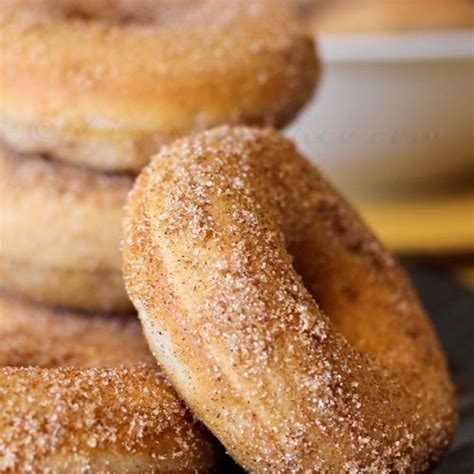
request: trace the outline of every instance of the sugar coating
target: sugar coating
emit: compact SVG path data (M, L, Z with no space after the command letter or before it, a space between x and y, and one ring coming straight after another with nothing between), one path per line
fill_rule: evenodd
M139 171L161 145L189 132L224 123L264 124L282 126L290 121L311 96L318 76L318 67L312 39L306 36L290 9L278 0L225 0L225 7L220 0L189 1L105 0L98 2L91 0L8 0L0 3L0 25L9 41L0 39L3 103L0 136L24 151L46 151L59 159L88 165L98 169Z
M104 318L52 311L17 300L2 292L0 296L0 450L0 471L7 473L59 473L63 472L100 473L125 472L209 472L218 461L219 454L205 431L191 416L149 354L139 326L134 318Z
M121 313L133 312L133 308L126 294L123 283L119 245L122 233L121 222L127 194L133 183L133 177L121 174L100 173L36 155L17 152L0 142L0 285L34 300L56 306L65 306L75 309Z
M139 312L151 348L182 397L243 467L254 472L408 472L426 469L445 450L455 426L453 390L438 341L412 289L396 262L369 232L349 205L295 149L294 145L274 131L225 126L188 137L164 148L139 177L129 199L125 226L124 267L127 289Z

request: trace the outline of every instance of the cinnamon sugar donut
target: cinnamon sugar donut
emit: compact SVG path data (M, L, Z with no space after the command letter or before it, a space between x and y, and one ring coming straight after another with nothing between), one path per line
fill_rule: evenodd
M245 123L283 125L291 119L310 96L316 79L317 68L312 41L303 35L291 10L275 0L227 0L224 7L219 0L199 0L180 2L171 0L4 0L0 4L0 23L3 33L0 37L0 71L2 94L0 117L0 137L21 151L46 153L56 158L104 170L139 170L163 142L194 129L201 129L221 123Z
M134 180L127 176L99 174L32 155L26 156L12 151L0 144L0 285L23 294L31 299L54 305L96 311L130 312L132 307L126 294L122 278L120 253L121 223L126 196Z
M104 473L209 472L215 468L220 457L219 451L205 431L191 416L155 364L146 347L139 325L132 319L128 321L88 317L70 313L61 313L30 305L0 292L0 472L5 473L52 472L56 473L85 472Z
M293 144L272 130L222 127L178 141L161 151L138 179L130 196L125 228L124 269L128 291L139 313L150 347L183 399L226 447L235 460L252 472L412 472L425 469L439 459L451 439L456 420L452 386L440 345L416 295L397 263L370 233L349 205L295 149Z

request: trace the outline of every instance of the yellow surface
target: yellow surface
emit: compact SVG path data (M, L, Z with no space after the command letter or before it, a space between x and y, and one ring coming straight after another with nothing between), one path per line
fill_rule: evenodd
M360 212L378 236L389 248L398 253L405 254L455 254L474 251L474 190L439 196L423 197L415 199L375 203L365 202L358 205Z

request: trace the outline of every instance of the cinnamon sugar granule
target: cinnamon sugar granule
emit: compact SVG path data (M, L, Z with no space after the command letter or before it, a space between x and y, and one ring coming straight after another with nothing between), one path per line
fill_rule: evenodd
M248 469L263 472L293 472L339 470L366 472L402 471L426 468L445 449L454 425L452 389L438 342L414 294L392 257L381 247L352 210L315 169L297 154L292 144L273 131L236 127L222 127L180 140L162 150L140 176L130 197L125 228L124 267L127 288L137 307L153 351L186 402L217 435L234 457ZM405 302L406 310L400 325L400 300ZM414 337L415 332L424 334L423 340Z
M55 311L26 303L0 292L0 453L0 471L5 473L62 472L105 473L120 472L152 472L166 470L209 469L219 461L220 455L205 431L189 413L151 357L136 319L78 315L73 313Z

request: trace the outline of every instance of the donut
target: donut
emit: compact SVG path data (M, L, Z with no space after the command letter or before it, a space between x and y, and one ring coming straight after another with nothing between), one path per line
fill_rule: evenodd
M52 305L94 311L131 312L133 308L126 294L122 278L120 253L121 223L126 196L133 183L132 177L112 174L101 174L46 159L39 156L20 154L0 144L0 285L26 296L30 299Z
M275 0L227 0L224 8L219 0L199 0L179 2L168 0L5 0L0 3L0 25L4 33L0 39L0 75L2 79L2 100L0 118L0 138L21 151L47 154L53 157L103 170L139 170L162 144L190 131L224 123L269 124L282 127L296 114L312 93L318 70L312 41L304 35L291 9Z
M212 472L222 455L203 427L193 419L159 369L149 352L136 319L89 317L75 313L54 311L26 303L0 291L0 472L5 473L50 472L58 473L75 472L111 473Z
M177 391L200 420L219 438L233 458L249 472L412 472L425 469L438 460L451 439L456 422L453 389L442 350L431 325L405 275L388 252L380 245L349 205L289 141L273 130L223 126L176 141L162 149L136 181L127 205L123 248L124 270L127 290L140 316L149 345Z

